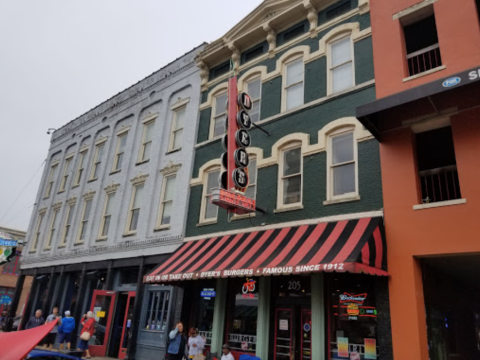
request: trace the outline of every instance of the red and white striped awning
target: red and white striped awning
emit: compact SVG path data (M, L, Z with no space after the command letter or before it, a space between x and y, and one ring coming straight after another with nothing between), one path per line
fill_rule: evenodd
M281 228L222 236L186 242L165 262L143 278L146 283L161 283L171 281L211 278L247 276L264 276L286 274L299 274L321 272L348 272L387 276L386 267L386 243L383 233L383 218L375 217Z

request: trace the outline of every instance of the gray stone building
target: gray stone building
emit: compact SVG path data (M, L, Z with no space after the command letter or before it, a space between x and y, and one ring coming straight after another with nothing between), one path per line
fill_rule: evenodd
M96 331L90 342L92 355L122 357L135 352L135 344L136 324L141 306L144 275L153 267L159 264L180 245L184 237L191 173L200 99L200 76L194 58L203 48L202 44L141 81L121 92L67 124L53 133L44 171L28 231L19 282L29 275L34 276L31 295L27 305L25 321L37 308L49 313L54 306L59 306L61 313L69 309L77 321L87 310L94 310L97 322Z

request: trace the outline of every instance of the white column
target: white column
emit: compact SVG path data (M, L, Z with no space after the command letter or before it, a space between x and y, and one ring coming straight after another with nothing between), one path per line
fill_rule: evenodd
M223 278L218 278L216 285L216 294L215 301L213 319L212 330L211 353L217 353L217 357L221 356L221 349L223 344L225 324L225 311L227 299L227 288L228 283L227 279Z
M326 314L325 310L324 277L322 272L311 276L311 294L312 316L311 360L325 360L325 343L326 339L325 332L325 320Z
M256 352L256 356L263 360L267 360L268 358L269 339L270 319L270 307L271 285L271 277L260 277L259 286L259 302L257 320Z

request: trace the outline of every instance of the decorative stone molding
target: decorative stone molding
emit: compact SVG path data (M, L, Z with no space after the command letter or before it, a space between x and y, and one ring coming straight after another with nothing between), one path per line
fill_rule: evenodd
M160 173L165 176L168 175L178 172L178 171L182 165L183 164L174 164L171 160L164 168L160 170Z
M240 64L241 54L239 50L235 45L234 43L230 43L228 46L229 50L232 51L232 55L231 58L233 62L235 71L238 71Z
M116 192L120 186L120 184L113 181L111 181L113 182L103 189L106 191L107 195L108 194Z
M305 8L308 12L307 18L308 18L310 25L310 30L309 28L310 35L312 38L316 37L316 32L318 17L318 12L316 8L313 5L310 0L305 0L304 5Z
M138 185L146 182L147 177L149 176L148 174L144 174L140 172L135 176L135 177L130 180L133 185Z
M266 25L262 28L267 32L267 36L266 39L269 45L269 51L268 49L269 57L272 58L275 56L276 40L276 34L274 30L268 25Z
M200 69L199 76L200 74L202 90L205 88L205 90L209 79L209 69L206 64L202 61L199 61L198 63L197 61L197 65Z
M369 12L370 11L369 0L359 0L358 6L360 13L361 14L365 14Z
M40 216L41 215L44 215L47 211L47 207L42 207L44 208L40 208L38 212Z
M83 195L84 200L87 201L92 200L96 192L94 190L90 189Z
M58 202L57 202L52 205L52 209L55 210L59 210L62 206L63 203L60 201Z
M66 202L68 206L72 206L76 204L77 198L76 196L73 196L69 198Z

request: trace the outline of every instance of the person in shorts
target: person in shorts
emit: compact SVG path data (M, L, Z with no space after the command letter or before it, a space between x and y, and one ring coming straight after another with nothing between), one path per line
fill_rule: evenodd
M59 336L60 350L63 350L64 344L66 341L67 345L67 349L70 350L71 344L71 337L73 332L75 328L75 320L71 315L70 311L66 310L68 311L65 311L65 316L62 320L62 322L58 329Z
M58 311L58 307L54 307L51 315L48 316L45 323L53 322L57 319L59 320L58 321L49 334L48 333L44 339L43 346L44 344L44 349L48 349L47 348L52 351L58 331L58 328L61 323L61 316L59 316Z

